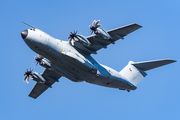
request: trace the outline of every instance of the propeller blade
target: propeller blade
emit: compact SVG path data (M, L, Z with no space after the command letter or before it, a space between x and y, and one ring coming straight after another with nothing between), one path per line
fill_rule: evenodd
M41 59L45 58L41 55L39 54L38 54L38 58Z
M68 40L72 37L69 36L67 40Z
M73 45L74 47L74 42L75 42L73 38L71 41L72 46Z
M103 26L100 24L98 25L96 26L98 27Z
M26 82L27 81L28 84L29 82L29 77L28 75Z
M41 62L44 57L42 55L38 54L38 58L36 55L35 58L36 62L33 63L34 65L36 63L36 67L38 63L41 64ZM32 72L31 68L30 71Z
M25 82L27 77L28 76L25 76L24 81Z
M101 20L98 20L95 25L97 26L100 21Z
M91 36L93 32L94 31L91 31Z
M77 36L78 30L76 32L74 29L74 33L70 32L70 36L68 37L69 41L70 44L74 46L74 42L79 40ZM80 34L79 32L78 36Z
M95 24L96 20L94 20L92 24L93 27L95 27Z
M24 81L25 83L25 80L28 84L29 82L29 78L33 77L32 76L32 71L34 70L30 68L29 72L27 68L27 70L24 75L25 76Z
M91 27L91 25L89 25L89 28L92 30L91 35L94 31L94 34L97 34L98 32L97 28L103 25L97 24L101 21L100 20L96 20L98 21L94 20Z

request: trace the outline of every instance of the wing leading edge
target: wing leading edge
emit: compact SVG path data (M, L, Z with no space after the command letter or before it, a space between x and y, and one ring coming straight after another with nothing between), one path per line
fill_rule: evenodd
M39 83L37 82L31 91L29 95L29 97L31 97L35 99L39 96L45 91L53 84L55 84L53 83L58 81L58 79L62 76L58 74L54 71L50 69L45 69L43 73L41 74L48 84L48 85L41 83Z

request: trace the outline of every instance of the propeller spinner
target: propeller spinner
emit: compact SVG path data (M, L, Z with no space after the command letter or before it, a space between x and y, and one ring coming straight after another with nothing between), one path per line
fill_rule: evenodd
M97 28L103 25L97 24L101 21L99 20L96 21L95 19L92 24L92 27L90 24L89 26L92 32L91 31L91 35L94 31L94 34L97 34L98 32Z
M37 67L37 64L41 64L42 60L44 57L43 56L38 54L38 58L36 55L35 57L36 63L35 61L36 65Z
M33 69L32 70L30 69L31 70L25 69L27 70L24 75L25 76L24 81L25 83L25 80L28 84L29 82L29 78L32 77L32 73Z
M77 41L78 41L77 34L78 31L74 31L74 33L70 32L70 36L68 37L69 43L71 43L74 47L74 42Z

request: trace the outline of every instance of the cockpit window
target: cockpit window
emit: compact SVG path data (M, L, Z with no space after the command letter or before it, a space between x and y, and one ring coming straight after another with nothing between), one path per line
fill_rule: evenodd
M35 28L34 28L29 29L35 31Z

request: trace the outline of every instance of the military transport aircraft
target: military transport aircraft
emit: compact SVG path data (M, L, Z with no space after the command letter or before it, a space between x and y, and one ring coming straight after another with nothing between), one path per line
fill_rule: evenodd
M58 79L63 76L75 82L80 82L85 81L90 83L107 87L116 88L120 90L124 90L129 91L137 89L136 85L147 75L145 71L158 67L171 63L176 62L175 60L167 59L158 60L141 62L136 62L130 61L120 72L116 71L111 68L101 64L96 61L90 54L97 54L97 51L103 48L107 48L108 45L113 44L120 39L124 39L125 36L134 31L142 27L136 23L121 27L111 30L107 31L100 27L99 21L94 20L91 27L91 25L89 26L91 30L94 35L87 37L82 36L84 35L77 34L77 31L71 32L69 38L68 36L69 41L63 41L55 38L51 36L37 28L26 23L25 24L33 28L28 29L21 32L21 35L26 44L35 52L39 55L35 59L37 63L45 68L44 72L40 74L36 72L32 72L32 69L26 71L24 75L25 76L24 81L28 81L26 82L29 83L29 78L37 82L34 87L30 93L29 96L35 99L54 84L56 82L58 82Z

